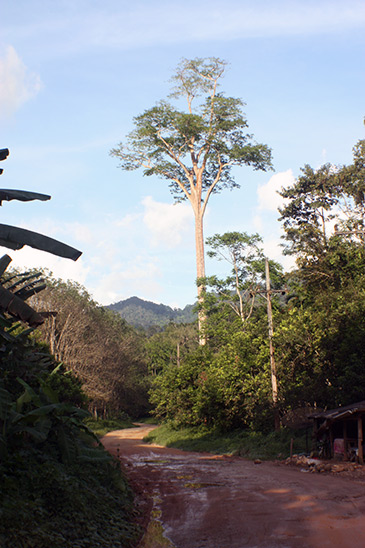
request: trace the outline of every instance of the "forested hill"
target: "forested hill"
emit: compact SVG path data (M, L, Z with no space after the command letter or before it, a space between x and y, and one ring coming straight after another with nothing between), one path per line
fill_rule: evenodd
M130 324L137 327L147 328L153 326L158 326L162 327L170 322L181 323L191 323L196 319L196 315L193 311L193 305L187 305L184 309L176 308L172 308L166 305L153 303L134 296L125 300L109 305L108 308L117 312Z

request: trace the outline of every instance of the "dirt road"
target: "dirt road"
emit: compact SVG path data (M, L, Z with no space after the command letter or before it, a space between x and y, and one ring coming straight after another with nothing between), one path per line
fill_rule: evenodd
M102 440L106 448L121 460L137 494L137 501L146 519L143 524L147 531L138 548L340 548L365 547L365 482L323 474L305 473L287 466L269 462L258 464L236 457L226 457L168 449L143 443L142 439L153 427L145 426L108 433Z

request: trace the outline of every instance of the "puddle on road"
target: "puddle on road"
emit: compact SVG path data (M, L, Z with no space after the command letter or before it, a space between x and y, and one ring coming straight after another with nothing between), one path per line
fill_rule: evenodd
M185 475L176 475L177 479L182 480L182 479L189 480L193 478L193 476L189 474Z
M218 483L196 483L190 482L192 483L185 483L184 486L186 488L197 489L201 489L209 487L218 487L222 485Z
M171 461L168 460L158 459L145 459L144 458L143 463L150 464L167 464Z
M150 465L155 466L164 465L164 469L175 471L175 479L183 483L184 488L191 490L191 496L195 497L201 497L207 487L218 487L222 485L221 483L205 482L194 482L194 474L185 473L176 473L177 469L184 468L185 464L178 459L171 458L167 459L158 458L158 455L151 454L147 459L146 457L134 460L133 466L146 466ZM138 548L177 548L168 537L162 520L161 501L158 490L155 490L153 497L153 507L151 511L150 519L147 528Z
M153 497L153 508L151 512L151 518L146 531L138 548L176 548L174 544L165 535L165 531L162 523L160 518L162 513L160 507L161 499L156 493Z
M159 466L162 465L169 466L169 465L171 461L170 460L162 459L153 459L145 458L137 459L133 458L132 460L131 458L131 462L134 467L140 467L148 465L155 465Z

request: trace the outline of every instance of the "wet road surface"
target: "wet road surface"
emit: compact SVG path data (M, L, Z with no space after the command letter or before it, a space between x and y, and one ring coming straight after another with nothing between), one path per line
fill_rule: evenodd
M144 517L143 524L147 532L137 548L340 548L365 547L365 483L331 475L306 473L278 463L266 462L259 464L237 457L215 456L208 454L187 452L146 444L141 439L154 427L143 425L139 427L109 433L102 440L105 447L121 460L137 495L137 502Z

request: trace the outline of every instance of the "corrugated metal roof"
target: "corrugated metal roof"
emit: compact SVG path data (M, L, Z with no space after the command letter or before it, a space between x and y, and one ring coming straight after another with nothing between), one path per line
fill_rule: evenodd
M344 418L358 413L365 412L365 400L360 402L349 405L326 411L319 413L313 414L308 417L311 419L321 419L319 418L330 420L334 420Z

